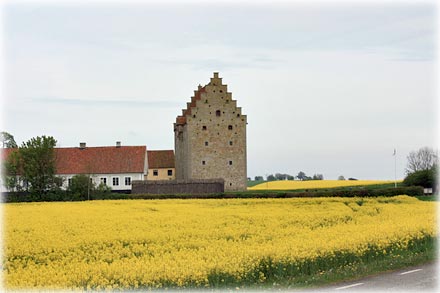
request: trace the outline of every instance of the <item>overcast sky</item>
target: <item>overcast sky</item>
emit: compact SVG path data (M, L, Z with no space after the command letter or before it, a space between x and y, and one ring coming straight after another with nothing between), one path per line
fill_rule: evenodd
M2 129L14 135L18 144L37 135L53 135L61 147L79 146L79 142L86 142L88 146L107 146L121 140L123 145L146 145L148 149L174 149L173 123L199 84L206 85L214 72L218 72L248 119L247 140L248 177L279 172L296 175L300 170L311 176L315 173L323 174L325 179L335 179L340 175L362 179L394 179L394 164L393 149L397 148L397 177L403 179L407 153L424 146L437 147L438 111L437 6L434 1L376 2L369 4L352 2L293 2L273 4L227 3L217 1L210 5L203 2L169 3L165 4L133 2L59 4L55 2L17 3L10 1L2 5L3 46L2 63Z

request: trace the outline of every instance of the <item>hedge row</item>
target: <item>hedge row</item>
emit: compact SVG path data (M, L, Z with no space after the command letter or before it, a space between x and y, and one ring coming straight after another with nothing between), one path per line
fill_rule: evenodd
M415 186L409 187L387 188L382 189L344 190L299 192L289 191L267 191L259 193L253 192L220 193L212 194L183 194L173 195L151 194L137 194L109 193L95 194L90 197L91 200L108 199L211 199L234 198L283 198L306 197L374 197L383 196L387 197L405 194L411 196L424 196L423 187ZM39 196L23 193L2 193L2 202L22 202L45 201L78 201L87 200L87 197L73 196L67 193L47 194Z
M124 198L141 199L164 199L168 198L189 199L210 199L233 198L284 198L307 197L375 197L382 196L389 197L398 195L423 196L423 187L415 186L409 187L387 188L382 189L362 190L315 191L303 192L286 191L288 192L278 191L272 192L268 191L259 193L253 192L240 192L217 194L181 195L183 194L175 195L138 194L129 194Z

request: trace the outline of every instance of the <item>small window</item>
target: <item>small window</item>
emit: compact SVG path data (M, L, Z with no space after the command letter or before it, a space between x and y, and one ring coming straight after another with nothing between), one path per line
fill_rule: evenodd
M113 186L119 186L119 178L118 177L114 177L113 180Z
M125 177L125 185L127 186L131 185L131 177Z
M232 165L232 161L229 161L229 165Z
M168 171L167 170L168 176L172 176L173 175L173 171L174 170L170 169Z
M230 186L232 186L232 183L229 183Z
M202 165L206 165L206 162L204 161L202 161Z
M229 103L229 101L230 100L226 99L226 103Z
M229 141L229 145L232 146L233 144L233 142L231 141Z
M72 182L72 180L70 177L68 180L68 186L71 186Z
M207 130L207 127L206 126L202 126L202 130Z
M205 146L208 146L209 143L206 141L205 142Z
M106 179L108 178L103 177L99 179L101 180L100 181L103 185L107 185L107 180Z
M216 111L216 116L219 117L221 116L221 111L219 110Z
M153 170L153 176L158 176L158 170Z
M228 130L232 130L233 128L232 124L231 126L230 124L228 127Z
M220 94L221 93L224 91L220 90Z
M237 117L240 117L240 114L237 114Z
M205 104L209 103L208 102L208 100L205 100Z
M193 115L193 118L196 118L196 115Z

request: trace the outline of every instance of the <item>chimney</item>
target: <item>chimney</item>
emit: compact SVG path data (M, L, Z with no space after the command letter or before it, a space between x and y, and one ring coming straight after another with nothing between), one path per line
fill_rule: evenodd
M86 143L84 142L80 142L80 144L79 148L81 149L85 149L86 147Z
M121 142L120 141L116 141L116 147L119 148L121 147Z
M220 73L217 72L212 73L214 74L214 78L218 78L218 74Z

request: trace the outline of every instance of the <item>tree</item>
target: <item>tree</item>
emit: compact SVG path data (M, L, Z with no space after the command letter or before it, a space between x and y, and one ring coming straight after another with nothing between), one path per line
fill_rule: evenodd
M7 132L0 132L0 140L2 144L2 148L17 148L17 145L14 139L13 135L12 135Z
M338 178L338 180L345 180L345 177L342 175L341 174Z
M324 178L322 174L314 174L312 178L314 180L323 180Z
M294 176L290 175L287 175L287 180L294 180Z
M412 186L421 186L425 188L433 188L435 193L437 174L438 176L438 168L437 166L433 166L433 167L427 170L421 170L413 172L406 176L403 182L405 184L403 185Z
M255 176L255 179L253 180L258 181L264 181L264 180L263 176Z
M287 174L276 173L275 176L276 179L279 180L286 180L287 176Z
M23 184L20 176L21 162L18 149L11 152L3 163L3 168L2 173L4 184L8 191L22 191Z
M276 179L274 175L271 174L267 176L267 181L275 181Z
M300 171L296 177L300 180L307 180L307 178L306 174L302 171Z
M19 154L22 167L22 179L29 184L29 191L41 197L42 194L57 186L57 181L55 177L55 153L54 148L56 145L56 140L50 136L44 136L32 138L28 141L23 143L19 149Z
M411 151L407 157L407 161L406 174L408 175L415 172L425 170L430 170L433 166L438 165L438 157L436 152L431 148L427 147L423 147L416 151Z
M72 177L70 181L68 186L67 191L78 197L82 199L88 199L90 193L94 191L95 190L95 186L91 179L92 178L88 175L80 174Z

